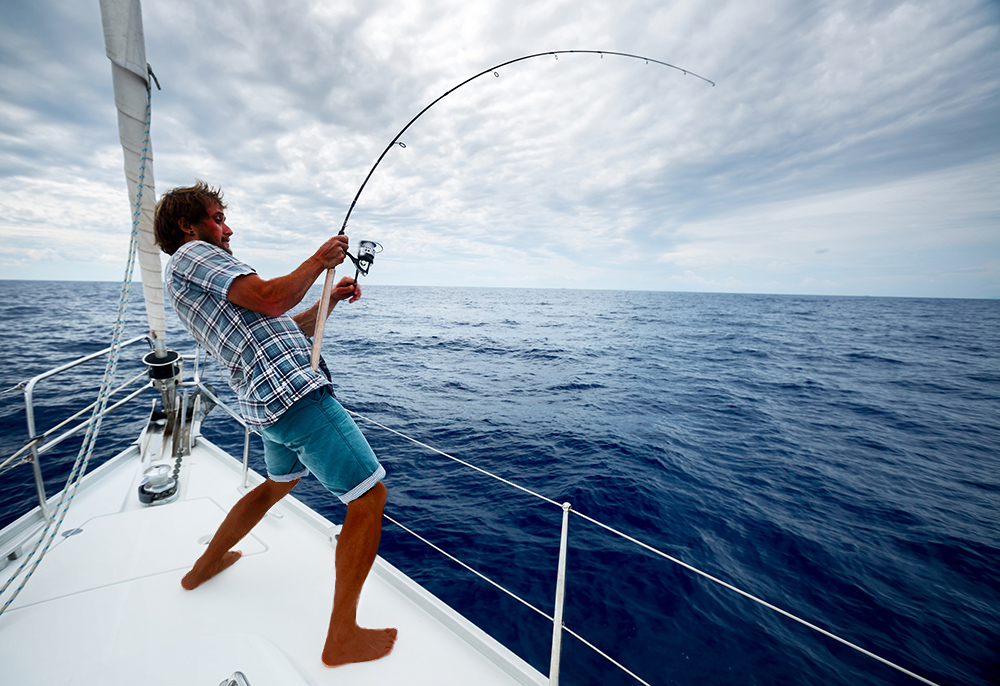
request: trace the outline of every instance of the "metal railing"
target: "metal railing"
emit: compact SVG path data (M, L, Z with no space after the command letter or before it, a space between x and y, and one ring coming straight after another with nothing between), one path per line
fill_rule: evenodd
M58 431L95 407L96 401L40 434L37 433L35 417L34 395L36 387L40 382L64 373L80 365L108 355L112 351L110 347L82 357L36 376L26 382L19 384L14 388L23 390L28 434L28 439L20 449L0 463L0 475L17 465L31 462L32 466L36 490L42 515L47 518L49 514L45 487L40 464L42 455L50 451L66 440L87 428L90 420L86 419L54 438L49 438ZM121 407L151 388L151 384L146 384L104 410L106 415ZM109 395L113 397L140 379L147 378L145 370L120 385ZM148 337L142 334L121 344L121 349L142 341L148 341Z
M193 357L193 384L211 401L244 429L244 438L242 462L241 484L244 489L248 488L249 482L249 457L250 435L258 433L253 431L241 416L226 405L222 400L218 398L213 389L203 380L202 371L207 368L208 355L201 346L198 346ZM202 352L206 353L202 364Z
M0 475L17 466L28 463L32 464L36 489L42 516L48 517L47 496L41 471L41 456L50 451L66 440L86 429L90 419L85 419L53 438L54 434L85 414L93 410L97 402L92 403L41 433L37 432L35 413L35 391L39 383L64 373L83 364L102 358L111 352L110 347L84 356L45 372L15 386L11 390L23 390L28 437L23 446L0 462ZM194 362L193 381L177 384L182 388L196 388L231 418L244 428L243 464L242 482L245 488L248 482L250 435L254 433L240 415L218 398L214 390L203 379L202 372L207 364L207 355L199 345L193 355L183 355L181 359ZM154 387L148 381L147 371L143 370L117 387L110 395L113 397L142 379L148 382L107 408L105 416ZM124 348L149 339L145 334L121 343L120 348ZM182 422L186 417L185 411L182 415Z

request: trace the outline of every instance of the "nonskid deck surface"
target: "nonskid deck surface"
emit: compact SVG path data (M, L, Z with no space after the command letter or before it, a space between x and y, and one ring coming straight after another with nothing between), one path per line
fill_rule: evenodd
M400 635L392 654L379 661L327 669L319 660L332 606L335 546L331 541L335 526L291 497L280 502L239 546L244 557L227 571L190 593L181 589L180 580L240 494L237 462L204 440L184 462L181 499L168 505L142 507L136 497L140 474L137 450L122 455L80 488L55 544L12 607L0 618L0 682L20 685L49 684L218 684L238 670L244 673L252 686L315 684L494 684L545 683L541 675L379 558L360 597L359 624L372 627L397 626ZM4 581L21 565L16 560L0 572Z

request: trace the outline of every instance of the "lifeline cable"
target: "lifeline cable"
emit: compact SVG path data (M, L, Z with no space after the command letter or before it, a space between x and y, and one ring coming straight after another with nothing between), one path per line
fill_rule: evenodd
M789 612L644 542L612 527L577 510L570 508L571 513L651 553L677 565L760 605L840 643L899 672L930 686L939 686L937 683L884 658L821 627ZM563 507L557 501L495 474L389 427L356 411L345 408L349 414L437 454L554 506ZM541 611L487 577L389 516L383 515L386 519L418 538L457 563L551 621L552 617ZM643 683L647 683L574 631L564 626L565 630Z
M58 501L44 528L38 541L21 565L0 590L1 596L21 574L28 564L33 563L18 587L0 608L0 616L4 613L23 589L48 551L63 522L89 463L105 412L117 366L129 300L132 277L138 245L139 223L141 214L146 164L148 159L151 115L151 82L147 79L147 97L143 148L137 184L128 260L120 294L117 316L109 355L97 402L77 458ZM44 541L46 545L35 558ZM148 73L152 76L152 71L147 64Z

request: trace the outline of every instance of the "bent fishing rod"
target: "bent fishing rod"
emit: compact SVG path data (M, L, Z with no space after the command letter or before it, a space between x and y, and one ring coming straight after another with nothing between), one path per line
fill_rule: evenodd
M498 79L500 75L499 70L507 66L527 60L545 57L552 57L558 60L560 54L585 54L598 55L603 59L605 55L642 60L647 64L652 63L666 67L694 77L714 87L715 82L688 70L666 62L652 58L624 52L593 50L560 50L530 54L506 61L488 68L466 79L448 90L431 102L419 112L400 130L383 151L369 171L353 199L347 212L338 235L344 235L350 217L360 196L376 169L392 148L397 146L405 148L405 144L398 140L415 122L436 104L460 88L481 77L491 73ZM327 272L319 305L319 317L315 329L311 361L313 369L318 368L321 343L329 306L329 299L332 288L335 269L331 268ZM374 255L381 250L381 246L372 241L360 241L357 258L345 251L345 255L353 262L356 268L355 284L359 275L366 275L374 259Z

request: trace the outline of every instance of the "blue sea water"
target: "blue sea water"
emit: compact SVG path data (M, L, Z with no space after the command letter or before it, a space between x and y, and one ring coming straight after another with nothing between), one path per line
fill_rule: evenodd
M1000 684L1000 301L548 290L372 287L358 304L336 308L323 348L346 407L586 514L940 684ZM918 682L685 569L635 547L578 517L571 517L565 624L652 684L909 684ZM389 514L548 613L552 611L561 510L359 420L388 471ZM117 284L0 281L0 390L108 343L117 300ZM545 673L552 624L387 522L380 553ZM570 636L564 638L563 684L636 683ZM74 383L41 385L39 423L47 427L93 399L98 381L82 383L82 372L69 375ZM0 525L33 502L30 467L0 475ZM0 395L0 460L26 440L21 393ZM148 403L105 424L101 443L104 457L132 442ZM76 450L71 446L42 461L50 495L63 483ZM207 437L239 455L243 432L218 417L204 428ZM309 479L295 494L336 521L343 509ZM132 305L130 334L143 333L142 303ZM173 321L170 338L183 353L193 348ZM140 370L136 359L125 359L121 375ZM250 461L261 469L260 444L255 441Z

